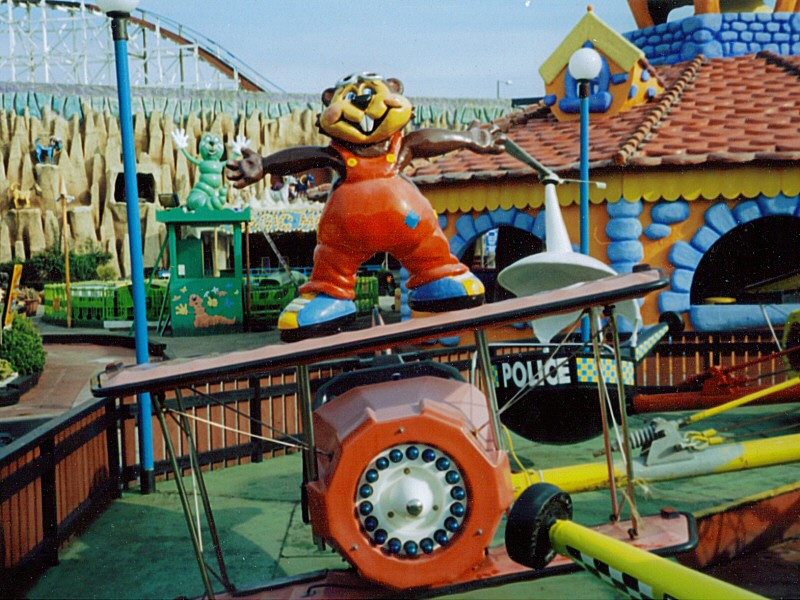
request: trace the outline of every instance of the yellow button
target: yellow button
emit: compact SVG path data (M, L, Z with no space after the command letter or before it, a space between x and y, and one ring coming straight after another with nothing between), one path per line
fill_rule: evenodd
M352 157L347 160L347 165L351 167L353 167L357 165L358 164L358 160Z
M395 163L397 160L397 158L395 154L393 153L389 153L386 157L387 162L391 163Z

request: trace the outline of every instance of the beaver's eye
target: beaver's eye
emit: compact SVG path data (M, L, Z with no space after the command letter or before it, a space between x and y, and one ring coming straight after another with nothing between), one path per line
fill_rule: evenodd
M362 95L366 96L371 98L374 94L375 93L373 89L369 88L365 88L362 92Z
M350 101L354 100L356 96L355 92L351 91L352 92L348 92L345 97L346 100Z

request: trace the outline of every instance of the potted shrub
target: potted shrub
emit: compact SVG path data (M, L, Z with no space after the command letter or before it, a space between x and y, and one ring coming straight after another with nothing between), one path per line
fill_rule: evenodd
M5 359L20 376L13 380L6 386L10 390L17 390L17 399L37 383L46 361L46 354L40 334L30 319L21 314L15 316L11 329L3 330L2 341L0 348L0 359Z
M18 378L18 374L14 369L10 362L4 359L0 359L0 406L6 406L18 403L20 394L18 389L10 385L13 382Z
M28 287L22 287L18 293L18 299L25 307L25 313L29 316L35 316L40 302L40 294L36 289Z

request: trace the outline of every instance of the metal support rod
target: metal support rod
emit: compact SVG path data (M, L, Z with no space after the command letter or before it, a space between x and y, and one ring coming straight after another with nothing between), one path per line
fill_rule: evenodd
M494 377L489 348L487 335L485 330L476 330L475 335L476 347L479 363L484 380L485 393L489 404L490 417L496 446L498 450L506 450L506 446L505 439L502 435L502 426L499 414L499 410L496 393Z
M215 597L200 543L199 534L195 526L186 490L182 478L181 472L164 414L163 405L163 396L159 394L155 397L156 411L162 431L173 472L177 488L196 558L207 596L213 600Z
M185 414L186 410L180 389L175 389L176 399L179 409L182 414L180 418L181 426L186 436L189 448L190 462L195 474L195 478L199 488L205 514L220 571L220 578L227 591L234 591L235 587L229 580L217 528L204 479L192 431L192 426Z
M313 422L313 401L311 395L309 370L307 365L297 365L297 388L306 447L303 451L303 455L308 481L315 481L318 477L318 472L315 454L316 449Z
M599 315L593 307L590 312L591 337L598 383L598 394L605 453L608 471L612 508L612 514L615 521L620 515L620 507L617 493L615 472L606 407L606 400L608 392L602 372L601 363L600 343L597 324Z
M130 246L132 290L134 309L134 320L137 364L149 363L148 338L144 281L144 270L137 176L128 56L127 13L110 13L112 21L111 25L114 44L119 106L119 116L122 146L129 242ZM146 494L155 489L154 459L153 453L151 397L149 393L143 393L138 396L138 407L141 492Z
M301 417L306 445L303 451L304 477L303 486L303 497L306 497L306 487L307 483L318 479L318 471L316 459L316 450L313 420L313 400L311 394L309 370L307 365L297 365L297 382L298 398L301 411ZM320 549L324 549L324 542L320 537L313 536L314 543Z
M627 479L627 490L631 513L631 529L629 533L633 539L637 537L639 532L637 506L635 497L634 474L633 460L629 432L623 370L616 313L613 306L608 309L607 317L612 336L615 364L616 368L618 397L623 440Z

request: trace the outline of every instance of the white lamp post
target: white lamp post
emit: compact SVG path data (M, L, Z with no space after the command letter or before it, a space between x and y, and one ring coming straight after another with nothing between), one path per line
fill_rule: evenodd
M584 47L573 53L569 61L568 69L570 74L578 83L578 88L580 103L580 247L581 254L590 255L589 242L590 238L589 233L589 97L591 93L591 82L600 74L603 65L601 57L597 51L592 48ZM584 341L588 341L590 336L588 319L584 319L582 325L582 337Z
M497 80L496 83L496 95L497 99L501 99L501 95L500 90L501 84L504 84L509 86L513 84L513 80Z
M128 63L128 46L127 21L130 14L139 5L139 0L95 0L98 7L111 18L112 33L115 49L116 74L119 104L119 115L122 145L128 227L131 261L131 273L134 308L134 324L137 364L149 363L148 339L141 227L131 100L130 77ZM138 395L138 428L140 463L140 491L145 494L155 490L151 399L148 392Z
M574 53L570 59L568 67L570 75L578 82L580 105L580 221L580 245L582 254L589 254L589 175L588 171L589 155L589 97L591 93L591 82L599 75L602 68L602 59L597 51L591 48L581 48Z

